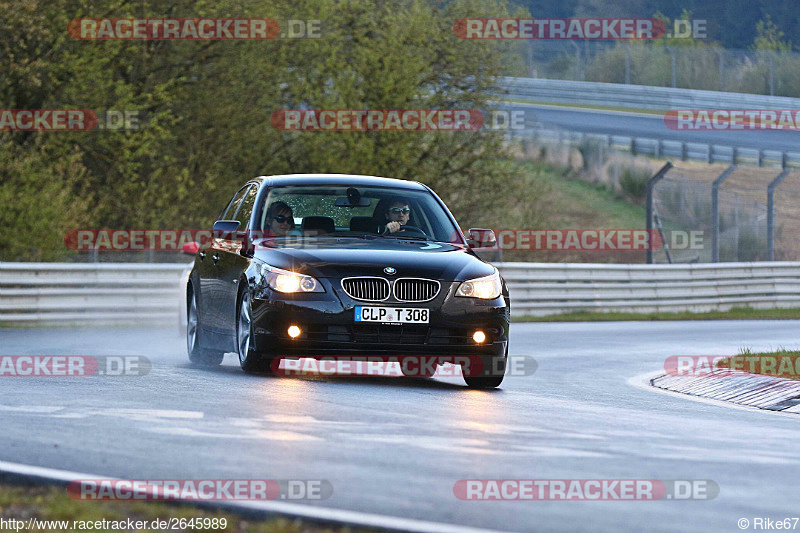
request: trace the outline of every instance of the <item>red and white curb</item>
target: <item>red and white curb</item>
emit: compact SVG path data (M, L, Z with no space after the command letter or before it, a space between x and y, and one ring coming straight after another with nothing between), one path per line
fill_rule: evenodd
M718 372L713 371L703 376L674 376L666 374L663 371L635 377L629 380L633 385L640 385L644 382L650 389L654 387L663 391L685 395L693 398L745 408L765 410L778 413L800 415L800 381L726 369Z

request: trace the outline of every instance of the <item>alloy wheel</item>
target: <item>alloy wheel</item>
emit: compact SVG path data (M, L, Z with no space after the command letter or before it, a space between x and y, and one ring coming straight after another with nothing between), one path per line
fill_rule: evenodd
M197 326L198 322L196 300L194 293L192 293L191 300L188 308L187 317L187 343L188 353L191 354L195 348L197 333Z
M242 297L237 325L237 331L238 347L240 363L244 362L247 356L250 347L251 337L250 299L249 294L245 291Z

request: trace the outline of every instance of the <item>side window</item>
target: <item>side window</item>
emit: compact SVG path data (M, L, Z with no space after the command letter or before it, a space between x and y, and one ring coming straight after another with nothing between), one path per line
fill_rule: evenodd
M237 192L222 215L218 220L232 220L236 213L249 186L245 186Z
M239 210L232 220L236 220L240 222L240 229L246 228L251 216L257 194L258 188L257 186L251 186L248 190L244 197L244 199L241 203Z

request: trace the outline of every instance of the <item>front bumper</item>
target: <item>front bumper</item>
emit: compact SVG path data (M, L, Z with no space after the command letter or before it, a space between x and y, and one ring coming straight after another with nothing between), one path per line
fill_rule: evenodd
M420 303L398 302L391 299L384 302L368 302L351 299L335 279L320 279L327 292L310 294L284 294L266 289L252 298L252 315L254 330L255 349L269 356L297 356L310 357L332 355L400 355L407 354L430 355L465 355L496 356L506 354L509 331L509 310L503 296L491 301L453 296L460 282L443 282L439 294L432 301ZM396 325L355 322L355 305L427 308L430 312L429 323ZM476 344L471 337L477 329L483 330L487 337L484 343ZM290 338L287 331L290 325L297 325L303 332L297 339Z

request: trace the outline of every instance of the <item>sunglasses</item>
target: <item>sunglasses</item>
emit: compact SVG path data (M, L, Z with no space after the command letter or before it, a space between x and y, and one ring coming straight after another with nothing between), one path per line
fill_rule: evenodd
M290 222L292 217L281 215L277 215L272 218L277 222L280 223L285 223Z
M404 208L400 208L394 207L395 208L390 208L390 212L393 214L398 214L409 215L411 211L408 207Z

